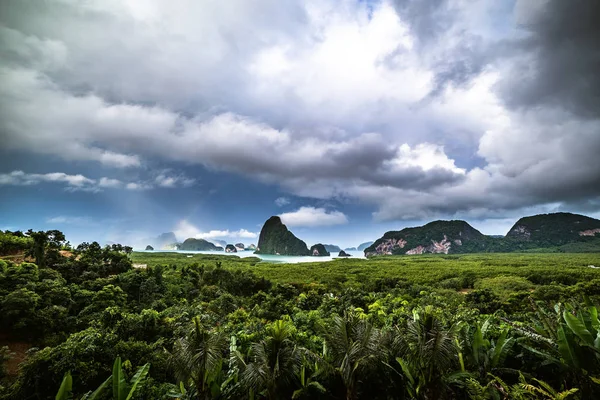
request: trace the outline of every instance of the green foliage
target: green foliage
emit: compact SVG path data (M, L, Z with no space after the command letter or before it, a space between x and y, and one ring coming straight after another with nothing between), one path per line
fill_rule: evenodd
M507 238L512 238L525 240L534 246L540 248L564 245L571 242L586 241L586 237L581 237L580 232L600 228L600 220L581 215L569 213L554 213L552 214L542 214L519 219L507 234Z
M13 232L6 230L8 231L0 231L0 256L12 255L22 253L28 250L32 245L32 238L25 236L21 231Z
M599 254L502 254L403 256L292 264L265 263L256 258L170 253L133 253L121 246L102 247L91 242L40 268L30 263L0 262L0 305L3 319L0 337L11 349L16 340L27 340L30 349L16 376L5 377L0 399L52 399L72 392L73 399L112 398L259 399L263 398L328 399L485 399L600 398L600 324L595 304L600 303L600 271L587 265L600 265ZM131 263L147 264L146 268L133 269ZM112 364L118 356L127 361Z
M504 275L488 278L484 278L475 282L474 287L479 290L489 290L501 298L505 300L512 294L520 292L530 292L534 291L534 285L530 281L523 277L517 276L509 276Z

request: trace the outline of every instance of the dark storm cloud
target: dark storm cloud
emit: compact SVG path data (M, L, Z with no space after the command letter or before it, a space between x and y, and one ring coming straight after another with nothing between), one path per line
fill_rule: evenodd
M145 173L143 179L155 187L186 186L177 174L176 164L201 165L275 184L292 194L322 199L351 198L375 207L379 219L402 219L475 210L482 215L552 202L590 205L600 195L597 110L598 76L593 73L599 57L592 38L597 31L591 19L598 7L590 2L549 2L545 8L527 7L520 17L521 29L513 25L511 2L492 1L405 0L373 2L368 15L364 2L325 0L306 2L287 0L174 1L112 2L93 0L79 2L49 1L0 1L0 131L6 151L22 151L121 171L107 174L102 187L124 188L129 171L174 168L172 176ZM42 176L45 171L34 171L13 163L4 172L17 171ZM545 4L541 1L524 0L522 4Z
M587 118L600 118L600 0L548 0L543 6L531 7L525 3L518 21L527 34L524 38L516 42L515 51L516 59L510 75L500 83L502 96L510 107L517 109L548 105L564 108L579 116Z
M479 75L487 64L493 59L494 55L490 48L490 43L486 43L481 36L461 26L460 13L465 10L452 7L452 2L445 0L425 0L421 1L407 0L395 0L394 4L399 15L409 26L415 38L418 46L424 54L429 51L434 54L428 62L434 74L433 86L426 100L440 96L448 85L461 86L468 84L471 80ZM440 45L445 37L453 37L451 43L447 45Z
M441 35L452 27L455 21L455 14L450 11L448 6L449 2L446 0L424 0L420 1L410 0L395 0L394 3L397 11L402 19L406 21L410 26L411 30L420 43L425 44L435 40Z

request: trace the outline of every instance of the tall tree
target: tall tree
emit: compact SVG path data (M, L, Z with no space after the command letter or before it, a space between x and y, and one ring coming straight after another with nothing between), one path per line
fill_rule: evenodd
M263 392L266 398L272 400L279 398L297 381L302 364L304 349L299 348L291 339L294 328L288 321L277 320L269 328L269 336L265 339L252 345L251 352L252 362L247 365L242 375L242 384L257 393Z
M382 358L381 347L381 332L366 321L353 314L347 314L343 317L335 316L326 334L326 345L325 358L341 378L346 390L346 400L356 399L358 395L358 387L360 380L377 367Z
M194 325L190 333L186 336L177 340L170 355L170 362L177 380L193 388L197 394L197 399L210 399L213 393L218 390L219 386L217 379L222 371L223 359L223 355L227 345L226 338L222 333L215 331L209 331L203 328L200 319L197 315L193 320Z

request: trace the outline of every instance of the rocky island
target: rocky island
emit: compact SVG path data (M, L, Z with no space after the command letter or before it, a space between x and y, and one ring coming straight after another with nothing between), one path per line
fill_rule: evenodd
M406 228L400 231L391 231L386 233L365 250L365 256L381 255L404 254L410 255L429 253L457 253L472 252L476 250L485 251L487 237L463 220L445 221L432 221L422 227Z
M273 216L266 221L261 230L257 249L255 253L260 254L286 255L291 256L304 256L311 255L305 242L299 239L291 232L286 227L278 216Z
M400 231L391 231L386 233L365 250L365 256L436 253L452 254L458 253L503 252L528 251L534 250L541 252L600 252L600 220L577 214L567 213L552 213L524 217L518 220L509 231L506 236L492 236L484 235L464 221L434 221L420 227L406 228Z
M310 255L313 256L330 256L330 252L328 251L324 245L319 243L314 245L310 248Z
M222 250L222 248L216 246L212 243L203 239L188 238L179 246L179 250L188 251L215 251Z
M154 249L151 245L147 245L145 249L147 251L153 251Z

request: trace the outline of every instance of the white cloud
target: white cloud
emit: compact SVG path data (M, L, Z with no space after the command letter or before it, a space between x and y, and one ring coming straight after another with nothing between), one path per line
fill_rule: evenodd
M93 186L95 181L79 174L73 175L57 172L42 174L32 174L21 171L11 171L13 172L0 174L0 185L33 185L45 182L53 182L62 183L74 188L84 188Z
M301 207L297 210L292 212L284 213L279 215L283 223L291 227L299 227L303 226L307 227L326 226L345 224L348 223L348 219L345 214L339 211L328 211L323 208L305 207Z
M286 205L290 204L290 202L289 198L285 197L280 197L275 200L275 204L279 207L282 207Z
M89 225L93 224L92 219L88 217L72 216L57 216L46 219L47 224L54 224L75 225Z
M189 187L195 184L195 179L186 177L182 175L171 175L167 172L163 172L158 175L155 179L156 185L160 187L170 188L177 187Z
M187 220L181 220L173 231L178 238L193 238L210 240L211 239L219 239L223 238L230 239L251 239L259 237L256 232L252 232L245 229L241 229L237 231L223 230L218 230L202 231Z
M98 186L104 188L119 188L123 186L123 182L117 179L102 177L98 182Z
M103 177L96 180L84 176L80 174L72 175L60 172L56 172L43 174L27 173L18 170L7 173L0 174L0 185L7 185L22 186L35 185L43 183L63 183L68 191L84 191L97 192L106 189L118 189L123 188L127 190L147 190L155 188L151 182L143 181L139 181L125 182L118 179ZM193 184L194 180L181 176L177 176L171 182L167 176L156 181L159 186L167 188L178 187L182 186L186 187ZM165 180L169 184L159 184Z
M3 148L44 154L120 168L145 167L153 162L182 162L242 174L264 182L278 184L290 194L318 198L350 198L375 207L374 218L384 220L455 214L471 208L488 212L599 197L599 118L580 119L558 108L508 109L497 89L502 81L528 72L494 45L515 31L496 20L510 21L510 14L498 15L498 2L443 2L412 2L333 0L182 1L166 4L158 0L139 3L93 0L83 3L51 2L38 13L28 13L22 1L10 3L20 17L10 22L0 15L0 126ZM57 181L71 190L129 189L134 190L192 186L195 180L166 171L134 183L112 178L91 179L80 175L27 174L19 171L0 175L0 184L27 185ZM519 1L516 12L520 20L528 21L540 12L540 7L525 7ZM564 87L595 87L565 81ZM400 13L403 6L416 8L417 13Z
M150 184L142 182L130 182L124 185L127 190L135 190L133 191L140 190L148 190L153 188L154 187Z

